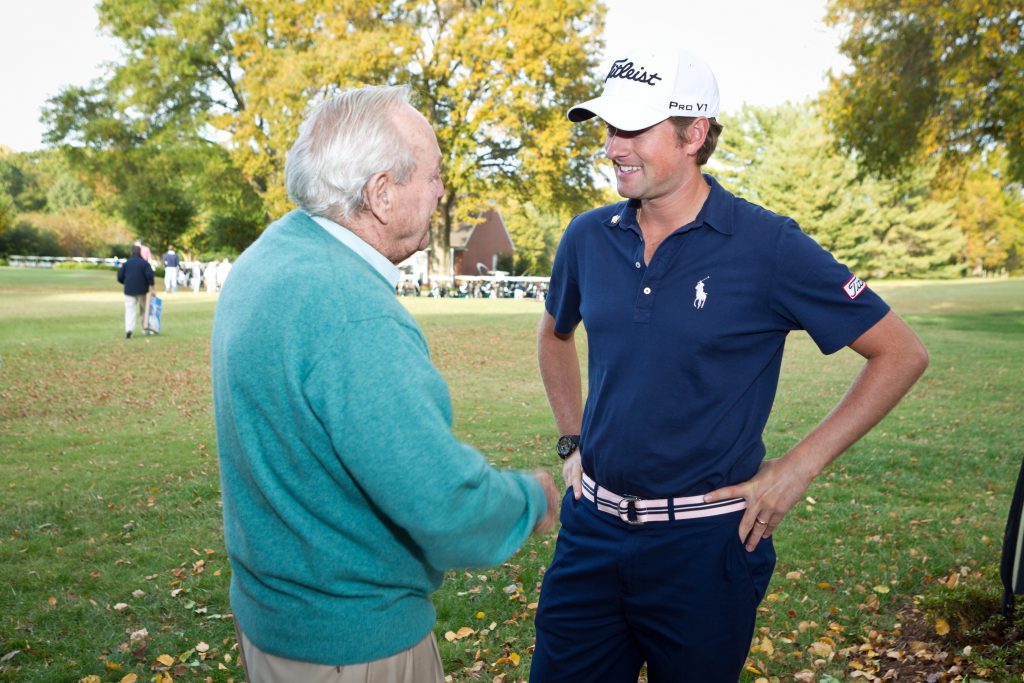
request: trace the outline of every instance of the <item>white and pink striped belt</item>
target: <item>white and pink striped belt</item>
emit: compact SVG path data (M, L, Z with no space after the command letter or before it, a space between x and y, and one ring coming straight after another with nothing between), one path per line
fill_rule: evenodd
M735 498L706 504L702 496L679 497L656 499L643 499L636 496L616 494L599 485L587 474L583 472L583 495L595 504L598 510L616 516L623 522L633 525L642 525L648 522L664 522L713 516L739 511L746 508L746 501L742 498Z

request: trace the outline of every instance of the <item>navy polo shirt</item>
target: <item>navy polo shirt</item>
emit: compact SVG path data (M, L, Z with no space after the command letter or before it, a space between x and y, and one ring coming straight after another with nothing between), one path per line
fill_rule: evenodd
M857 339L889 311L887 304L790 220L736 197L705 174L711 192L695 221L676 230L660 244L649 265L644 263L644 244L636 217L637 203L623 202L589 211L574 218L566 229L556 255L546 306L559 333L569 333L582 320L589 344L589 386L582 424L583 467L598 483L617 493L651 497L698 495L752 478L765 454L762 433L774 401L786 336L792 330L805 329L824 353L832 353Z

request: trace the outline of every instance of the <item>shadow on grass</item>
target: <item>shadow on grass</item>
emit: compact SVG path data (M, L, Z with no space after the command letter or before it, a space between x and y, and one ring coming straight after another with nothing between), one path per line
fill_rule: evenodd
M934 314L924 315L916 314L907 316L908 321L916 328L938 328L969 332L980 332L1001 335L1024 335L1024 311L1012 310L999 310L973 313Z

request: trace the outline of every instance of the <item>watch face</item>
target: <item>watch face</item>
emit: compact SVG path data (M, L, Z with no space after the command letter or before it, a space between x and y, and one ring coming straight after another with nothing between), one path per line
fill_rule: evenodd
M557 443L557 454L563 458L568 457L575 449L577 444L576 440L569 436L561 436Z

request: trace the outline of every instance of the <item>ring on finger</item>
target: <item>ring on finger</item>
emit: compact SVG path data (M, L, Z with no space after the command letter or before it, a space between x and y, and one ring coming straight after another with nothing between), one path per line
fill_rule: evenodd
M758 518L756 519L756 523L762 525L767 526L768 524L769 523Z

